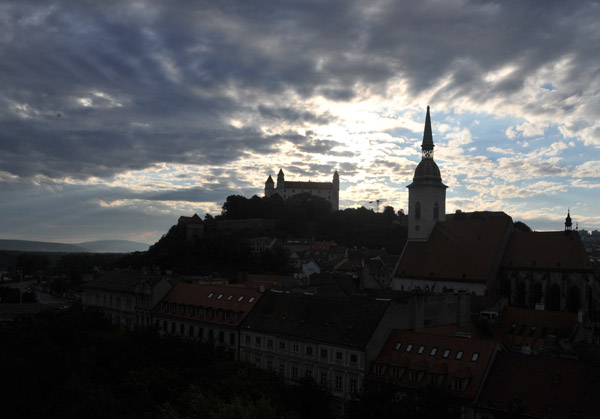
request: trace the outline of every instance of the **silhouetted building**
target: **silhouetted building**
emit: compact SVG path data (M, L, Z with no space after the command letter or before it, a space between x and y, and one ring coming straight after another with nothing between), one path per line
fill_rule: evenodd
M334 173L332 182L290 181L285 180L283 171L281 168L277 177L277 183L275 184L270 174L265 184L265 197L269 197L275 194L280 195L284 200L298 194L307 193L320 197L330 202L332 210L339 210L339 175L336 169Z

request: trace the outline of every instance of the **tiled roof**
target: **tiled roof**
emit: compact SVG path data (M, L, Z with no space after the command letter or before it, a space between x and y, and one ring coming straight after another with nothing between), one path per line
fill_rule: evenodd
M531 232L514 231L504 256L502 264L504 268L529 269L587 270L592 268L586 251L579 234L575 231Z
M577 313L554 311L536 310L524 308L508 307L502 312L501 319L501 330L495 335L499 340L505 344L518 346L529 345L530 347L539 349L547 346L546 339L548 335L556 336L558 339L563 338L573 339L579 328L578 317Z
M156 314L193 320L200 320L233 325L238 325L261 298L262 294L256 290L242 287L184 283L178 283L151 311ZM230 313L224 318L218 315L211 318L206 316L203 310L197 310L197 308L204 308L218 310L222 313ZM237 313L236 317L231 315Z
M519 405L524 408L526 417L565 418L597 418L600 411L600 385L598 368L584 363L568 359L529 356L507 352L499 352L478 401L479 407L495 410L507 411L515 408L515 404L519 399Z
M305 339L355 347L364 348L369 341L371 336L388 307L389 302L365 297L349 297L339 298L300 294L267 292L262 298L260 302L246 318L242 324L242 328Z
M512 227L512 219L503 212L478 212L474 213L463 213L453 216L448 215L446 221L437 223L429 240L425 242L408 241L396 271L396 276L401 278L434 279L468 281L484 281L498 269L508 239L508 235Z
M372 373L368 375L370 380L383 382L406 388L426 388L429 384L428 374L442 376L439 385L448 387L450 392L457 397L472 399L476 397L485 376L486 371L497 349L497 344L493 339L466 338L438 335L429 333L399 330L393 330L373 364L387 366L382 374ZM454 378L467 380L466 386L463 391L453 390L453 382ZM424 373L419 382L412 382L410 371L415 371ZM393 368L405 370L394 373Z
M285 189L310 189L329 190L333 190L333 183L329 182L314 182L292 181L285 181Z

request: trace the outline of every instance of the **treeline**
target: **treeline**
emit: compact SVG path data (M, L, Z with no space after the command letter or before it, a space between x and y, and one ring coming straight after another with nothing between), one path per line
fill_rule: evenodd
M304 381L292 386L286 385L275 372L258 370L247 364L236 362L208 346L184 341L169 337L161 338L155 330L128 332L114 327L101 315L75 307L71 311L44 315L34 320L17 322L0 328L0 368L2 375L0 382L0 401L3 411L11 417L32 418L177 418L330 418L329 395L311 381Z
M186 240L185 225L176 225L146 252L137 252L122 257L116 265L121 268L157 267L163 270L168 269L180 274L198 274L218 271L235 279L239 272L291 274L290 268L287 264L287 256L281 246L254 257L246 239L254 237L287 238L300 238L332 241L350 248L386 249L390 254L400 254L407 238L406 217L403 213L396 214L392 207L387 206L381 214L364 207L339 211L331 211L330 203L323 198L307 194L301 194L284 201L277 194L266 199L255 196L249 199L238 195L229 196L222 207L222 213L215 217L207 214L204 219L205 232L203 238L192 241ZM253 219L269 219L271 222L259 229L250 222L247 228L228 229L219 223Z

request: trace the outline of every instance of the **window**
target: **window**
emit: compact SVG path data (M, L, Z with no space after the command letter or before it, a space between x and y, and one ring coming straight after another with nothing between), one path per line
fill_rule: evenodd
M440 381L440 375L434 374L429 374L428 377L428 384L434 386L435 386L439 385Z
M336 375L335 377L334 386L336 390L341 391L343 390L343 383L342 376L340 375Z
M534 335L537 328L535 327L537 326L532 326L529 332L528 337L533 337L533 335Z
M324 386L327 385L327 374L326 372L322 372L321 371L320 376L319 384Z
M240 296L237 301L240 302L244 299L244 296Z
M451 350L450 352L450 349L445 349L444 353L443 354L443 358L448 358L450 354Z
M477 361L479 357L479 353L475 352L477 353L474 353L471 359L472 362L476 362Z
M272 349L273 347L273 339L268 339L267 342L267 348Z
M215 293L210 292L212 293L209 293L208 298L212 298L214 294Z
M350 357L350 362L352 363L356 363L358 362L358 358L357 354L351 354Z
M383 365L379 364L374 364L373 366L373 370L374 374L379 375L383 375L385 371L385 367Z
M217 298L219 300L221 300L223 296L223 294L219 294Z
M435 356L437 352L438 348L436 347L434 347L431 349L430 356Z
M425 350L425 346L423 345L421 345L418 350L418 354L423 354L424 350Z
M189 325L188 332L188 336L192 337L194 334L194 327L193 325Z
M343 353L339 351L336 351L335 357L336 359L336 361L342 361L343 359Z
M251 342L251 336L249 335L245 335L245 342L248 346Z
M401 347L402 346L402 342L397 342L394 348L395 350L399 350Z
M437 202L435 202L433 208L433 215L436 220L439 218L439 206Z
M306 346L305 350L305 354L312 357L313 355L313 347L311 346Z
M404 368L392 367L391 372L391 374L392 378L399 379L402 377L404 370Z
M414 383L418 383L420 380L421 373L418 371L409 371L409 382Z
M184 324L180 324L180 334L183 335L185 334L185 326Z
M284 341L280 341L282 342L279 342L279 349L281 350L285 350L286 348L286 343Z
M453 387L452 385L453 390L462 392L466 386L466 382L467 380L459 378L454 378L453 381Z
M305 370L305 377L308 378L312 378L313 370L312 372L312 367L308 366L307 366Z
M224 343L225 341L224 333L223 331L219 331L219 336L218 338L219 342Z
M285 365L283 361L280 361L279 364L279 374L283 376L285 375Z
M421 206L419 202L418 201L415 205L415 220L420 220L421 216Z
M352 377L349 381L349 389L351 393L356 393L358 388L357 383L357 379L353 378Z
M461 360L463 356L463 351L458 351L456 355L456 359L459 360Z
M325 359L328 358L328 350L326 349L321 349L320 353L320 357Z
M273 360L271 359L267 359L267 369L272 369L273 367Z
M257 337L259 336L255 337L255 344L256 346L260 346L262 342L261 341L261 337Z
M248 302L251 303L255 300L255 297L251 297Z
M258 367L262 366L261 365L261 357L257 355L256 357L255 355L255 365Z
M508 333L511 335L515 333L514 332L516 328L516 324L514 322L511 326L511 327Z
M526 328L526 325L524 324L520 326L518 333L519 336L522 336Z
M294 380L298 379L298 367L296 366L294 366L292 367L291 378Z
M236 339L235 334L236 333L230 333L230 336L229 343L233 345L234 344L235 344Z
M296 344L296 343L292 345L292 352L297 353L299 352L299 344Z
M413 344L408 344L406 348L406 352L410 352L412 350L413 346Z

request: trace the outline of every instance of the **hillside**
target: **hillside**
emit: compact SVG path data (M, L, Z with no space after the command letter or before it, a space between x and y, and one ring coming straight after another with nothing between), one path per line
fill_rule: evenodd
M143 251L148 250L149 245L144 243L135 242L123 240L109 240L93 241L73 244L20 240L8 240L0 239L0 250L7 250L33 252L50 252L73 253L127 253L137 251Z

